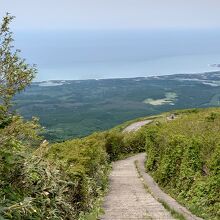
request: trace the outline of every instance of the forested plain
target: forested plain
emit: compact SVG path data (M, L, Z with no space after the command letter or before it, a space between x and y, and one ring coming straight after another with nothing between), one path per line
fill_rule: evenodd
M220 106L220 72L212 72L214 73L194 74L185 74L167 76L129 79L114 79L92 80L65 81L35 82L23 92L19 94L15 97L15 109L29 120L33 115L40 118L41 125L45 127L44 135L47 140L54 141L61 141L76 137L83 137L97 131L106 130L126 121L139 117L158 114L162 112L174 109L179 109L199 107ZM166 103L160 103L160 100L166 99L166 94L174 94L175 98L171 99ZM148 99L157 100L156 104L147 102Z

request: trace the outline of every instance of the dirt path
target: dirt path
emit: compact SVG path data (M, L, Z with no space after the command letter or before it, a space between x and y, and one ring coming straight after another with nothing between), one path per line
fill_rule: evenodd
M138 130L143 126L148 124L152 122L154 120L143 120L145 121L141 121L134 123L133 123L124 129L123 132L133 132Z
M105 214L100 218L103 220L127 220L136 219L141 220L152 219L159 220L161 219L172 220L173 218L170 214L151 194L147 192L142 181L139 177L139 175L135 166L135 161L140 160L143 156L143 154L139 154L124 160L118 161L113 164L113 168L112 172L110 176L110 189L108 194L105 199L104 206Z

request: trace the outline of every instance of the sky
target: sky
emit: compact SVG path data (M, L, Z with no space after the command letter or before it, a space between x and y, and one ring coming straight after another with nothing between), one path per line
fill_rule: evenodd
M21 49L21 54L28 62L37 64L38 70L37 80L60 79L114 78L181 73L187 73L214 70L208 64L220 63L220 0L0 0L0 18L8 12L16 18L10 26L15 38L15 48Z
M0 0L0 15L1 17L7 12L9 12L17 17L13 27L17 30L54 30L97 29L153 29L182 28L196 28L200 29L205 28L220 28L220 0Z

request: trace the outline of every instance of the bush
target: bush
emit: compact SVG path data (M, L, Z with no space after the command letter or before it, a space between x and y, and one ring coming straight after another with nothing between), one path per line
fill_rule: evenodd
M168 192L174 197L185 205L196 214L206 219L212 220L216 220L220 218L219 208L220 204L219 198L220 196L219 188L220 182L220 129L220 117L218 117L218 111L214 114L212 110L205 110L186 114L179 116L179 118L170 122L161 124L160 126L150 125L147 130L146 150L147 154L146 168L152 175L157 182Z
M109 156L111 161L113 161L119 159L121 155L126 153L125 145L124 144L123 140L124 136L123 134L116 131L110 131L112 132L107 132L105 136L105 146L106 152L107 152Z
M132 154L137 153L144 152L145 150L145 141L146 143L145 131L141 128L139 131L131 133L123 133L113 130L111 130L108 132L103 133L105 137L105 149L109 156L111 161L114 161L122 158Z
M100 135L95 134L83 139L77 139L57 144L51 145L47 156L51 161L56 161L57 166L60 165L73 183L72 203L72 204L78 216L81 212L85 213L90 211L94 208L95 200L100 196L107 186L109 165L108 164L108 156L106 152L104 147L105 143Z
M127 150L126 153L131 153L129 152L136 153L144 152L145 150L146 136L144 128L139 130L133 133L129 133L124 135L124 139L123 140Z
M20 219L24 220L35 219L55 219L59 220L64 219L75 219L76 215L76 212L72 203L72 196L74 193L74 183L70 181L69 177L65 173L63 170L57 168L41 157L37 155L34 155L30 158L25 160L25 162L21 168L16 180L8 186L3 188L1 196L5 199L1 200L1 211L2 217L9 219Z

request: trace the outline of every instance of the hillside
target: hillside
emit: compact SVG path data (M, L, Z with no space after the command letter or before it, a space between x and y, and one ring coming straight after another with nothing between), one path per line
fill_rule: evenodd
M220 219L220 203L219 199L220 195L219 189L220 183L220 144L220 138L219 134L220 130L220 109L209 109L207 110L195 110L190 113L182 112L177 112L177 119L173 120L168 123L161 123L158 125L153 125L148 127L146 135L147 135L146 148L147 156L146 167L147 169L162 188L187 207L195 214L204 218L205 219Z
M133 122L126 123L106 132L94 134L83 139L74 140L52 145L49 150L48 157L62 164L67 167L67 171L72 177L74 181L80 177L83 181L77 191L83 192L82 197L78 198L82 205L79 210L89 211L92 207L93 199L99 195L96 191L97 189L105 189L106 185L106 175L105 171L107 166L103 161L114 161L132 154L145 151L145 147L147 154L146 168L162 188L187 207L195 214L205 219L214 220L219 219L219 209L220 205L219 201L220 193L219 195L220 178L219 167L220 121L220 109L216 108L210 109L196 109L173 112L176 116L175 120L170 120L166 117L172 113L167 113L149 118L143 118L139 120L147 119L154 120L151 124L146 125L135 133L122 133L123 129Z
M107 189L111 162L142 152L147 152L146 169L160 186L165 191L195 214L207 220L218 220L220 216L219 209L220 205L219 198L220 175L219 171L220 161L220 108L211 108L209 109L197 109L173 111L150 117L146 117L127 122L108 131L95 133L87 137L49 145L45 142L36 149L29 150L24 152L19 149L8 158L5 169L10 165L10 174L5 181L12 181L12 185L4 185L0 194L2 198L0 216L9 219L34 219L45 217L49 219L96 219L101 212L102 198ZM123 130L136 121L146 121L151 122L135 132L128 133ZM0 130L3 135L13 124ZM14 166L19 163L19 169L14 170ZM171 113L175 115L174 119L170 118ZM28 151L32 151L25 157L19 155L27 155ZM27 143L28 139L23 143Z
M40 122L46 129L45 135L46 139L54 142L79 137L83 137L91 134L96 131L101 131L109 129L124 122L140 117L159 114L160 113L176 109L193 108L199 108L211 106L219 106L220 88L220 76L218 71L213 73L197 74L185 74L142 78L90 80L63 81L35 82L24 92L17 95L15 99L15 108L26 118L30 119L33 115L40 118Z

